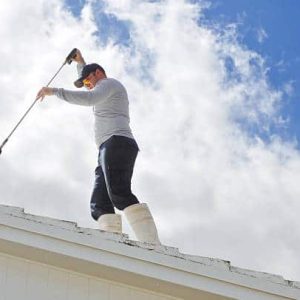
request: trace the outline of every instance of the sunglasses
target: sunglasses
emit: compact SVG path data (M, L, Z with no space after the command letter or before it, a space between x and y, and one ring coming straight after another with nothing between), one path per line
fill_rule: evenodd
M90 84L90 80L88 78L84 78L86 79L82 79L84 80L82 81L84 85L89 85ZM91 75L95 76L95 72L90 73L87 77L91 77L89 76Z

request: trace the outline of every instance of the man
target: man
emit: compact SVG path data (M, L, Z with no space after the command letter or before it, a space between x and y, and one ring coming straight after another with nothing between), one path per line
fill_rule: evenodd
M76 87L86 87L88 91L73 91L60 88L54 88L44 87L37 93L37 99L43 100L45 96L55 95L57 97L70 103L86 106L93 106L93 110L95 119L95 138L98 149L99 147L98 165L95 171L95 181L90 204L92 217L98 222L101 230L120 233L122 232L122 226L121 215L115 213L114 207L123 211L139 241L155 244L160 244L155 224L152 216L147 204L139 202L135 195L131 192L131 182L135 161L139 150L136 142L132 134L129 124L129 104L126 90L120 82L114 79L107 77L104 69L100 65L93 63L87 65L78 49L73 60L77 62L77 69L80 77L74 83Z

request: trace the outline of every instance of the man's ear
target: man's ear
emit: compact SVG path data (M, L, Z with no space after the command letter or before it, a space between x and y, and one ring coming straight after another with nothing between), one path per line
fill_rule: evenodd
M103 74L99 69L96 69L96 74L99 78L100 75L102 78Z

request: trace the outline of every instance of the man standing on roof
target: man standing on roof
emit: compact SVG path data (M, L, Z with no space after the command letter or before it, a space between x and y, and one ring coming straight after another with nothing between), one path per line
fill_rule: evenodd
M79 50L77 50L76 56L72 59L77 62L77 69L80 77L74 83L76 87L80 88L85 86L88 91L74 91L58 88L43 87L37 94L37 99L43 100L45 96L53 95L72 104L87 106L93 106L93 110L95 119L95 138L98 149L99 147L98 162L95 172L95 182L91 198L90 207L92 216L99 224L100 229L105 231L121 233L122 229L121 215L115 213L114 207L123 211L139 241L155 244L160 244L155 224L152 215L146 203L139 203L137 197L131 192L131 182L135 161L139 150L129 125L129 104L126 90L120 82L112 78L108 78L104 69L96 63L86 64Z

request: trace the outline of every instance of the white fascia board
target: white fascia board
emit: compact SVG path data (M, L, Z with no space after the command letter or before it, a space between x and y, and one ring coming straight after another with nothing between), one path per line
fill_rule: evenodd
M184 295L186 299L196 299L197 294L208 293L207 300L210 294L213 299L300 299L300 284L296 282L290 282L285 280L280 276L240 269L231 266L229 262L219 260L181 254L176 248L162 246L155 249L148 248L147 245L131 241L124 235L105 233L98 230L80 228L74 223L26 214L19 208L0 206L0 251L21 255L26 258L67 268L84 272L91 275L104 277L135 286L141 285L145 287L176 296Z

